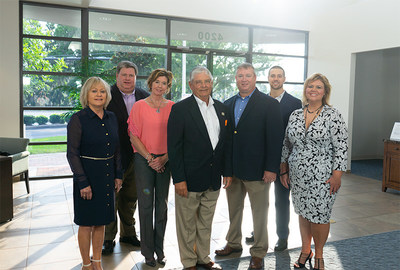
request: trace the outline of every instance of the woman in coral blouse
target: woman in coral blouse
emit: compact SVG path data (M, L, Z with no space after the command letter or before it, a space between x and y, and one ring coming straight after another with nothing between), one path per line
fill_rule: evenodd
M139 218L140 222L141 254L145 257L145 263L150 266L155 267L157 263L154 257L154 253L156 254L158 263L164 266L166 262L163 245L167 219L167 208L168 194L170 182L170 171L168 163L167 144L167 123L173 102L164 98L164 95L169 92L172 84L173 76L171 72L164 69L156 69L150 75L147 81L148 87L151 94L145 99L136 102L132 108L128 121L128 130L130 135L130 139L135 153L134 161L135 175L138 197ZM153 208L155 212L153 221Z

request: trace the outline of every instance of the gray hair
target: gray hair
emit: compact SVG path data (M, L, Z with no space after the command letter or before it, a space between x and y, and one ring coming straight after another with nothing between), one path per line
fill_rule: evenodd
M88 94L93 85L101 83L102 84L103 84L106 91L106 101L103 107L104 107L105 110L111 100L111 96L110 87L108 83L99 77L89 77L84 84L81 89L80 96L80 101L83 109L84 108L88 107Z
M190 81L192 82L195 76L196 75L202 73L204 73L210 77L211 81L213 81L213 77L210 71L205 67L201 66L198 66L194 68L190 73Z
M118 63L116 69L116 73L119 74L120 70L123 68L133 68L135 71L135 75L138 75L138 69L137 65L130 61L122 61Z
M246 62L241 64L237 67L236 72L236 74L238 70L241 69L252 69L254 75L256 76L255 71L255 69L253 65L249 63Z

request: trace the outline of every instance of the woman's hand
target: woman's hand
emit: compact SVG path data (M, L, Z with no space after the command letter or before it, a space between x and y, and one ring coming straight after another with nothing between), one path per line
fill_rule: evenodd
M333 172L332 176L325 182L330 184L330 193L331 195L334 194L340 189L341 185L341 177L343 172L341 171L333 171Z
M149 166L153 169L159 173L160 173L164 172L165 168L164 166L168 160L168 158L167 154L160 156L152 159L149 163Z
M114 180L115 184L115 191L118 193L122 187L122 183L123 183L122 179L115 178L117 179Z
M83 199L86 200L91 200L92 198L92 191L90 186L86 187L80 190L80 194Z
M289 174L287 173L285 174L284 174L280 176L280 180L283 186L287 189L289 189L290 181Z

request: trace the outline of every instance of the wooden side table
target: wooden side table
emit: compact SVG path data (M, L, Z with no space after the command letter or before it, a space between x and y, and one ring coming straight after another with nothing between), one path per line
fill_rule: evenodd
M12 179L12 158L5 156L0 156L0 223L13 219L13 200Z
M400 142L396 141L386 140L384 142L384 158L383 169L382 192L386 192L387 188L391 188L393 189L400 190Z

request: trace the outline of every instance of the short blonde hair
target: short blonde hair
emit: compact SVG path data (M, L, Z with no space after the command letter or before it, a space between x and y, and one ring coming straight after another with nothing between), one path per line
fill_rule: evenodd
M329 82L329 81L326 76L325 76L320 73L315 73L306 79L306 80L303 87L303 94L302 101L303 105L307 105L308 103L308 101L306 97L306 90L308 85L313 82L319 80L324 84L324 95L322 99L322 105L326 105L331 106L329 103L330 96L331 92L331 85Z
M169 93L172 86L172 81L174 77L171 71L169 71L163 68L159 68L161 69L156 69L152 71L147 80L147 85L150 93L152 91L151 87L153 82L155 82L157 79L158 78L163 76L167 78L167 91L164 93L167 94Z
M106 91L106 101L104 105L104 110L107 107L111 100L111 96L110 87L108 83L99 77L89 77L84 84L81 89L80 96L80 101L83 109L84 108L88 107L88 94L93 85L99 84L102 83Z

